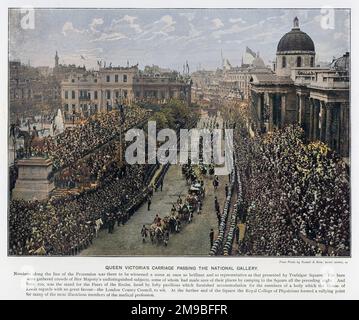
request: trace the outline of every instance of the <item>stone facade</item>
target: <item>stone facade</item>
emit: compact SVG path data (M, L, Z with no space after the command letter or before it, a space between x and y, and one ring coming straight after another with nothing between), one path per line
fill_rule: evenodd
M197 71L191 74L191 77L193 81L192 92L193 90L193 99L197 102L203 105L203 102L207 101L211 103L214 101L233 100L247 100L249 97L249 86L251 77L256 74L268 74L272 73L271 69L266 66L262 58L261 58L258 52L253 58L253 55L250 63L243 63L243 58L240 66L232 66L226 58L226 66L221 69L217 69L216 71Z
M13 199L22 199L28 201L39 200L39 201L47 199L49 195L54 188L54 183L48 179L48 177L52 170L52 164L51 160L37 157L32 157L34 158L18 160L17 164L18 168L18 177L16 181L15 188L13 189L12 196Z
M87 71L83 73L72 74L66 79L61 82L61 88L62 106L65 117L68 121L73 115L86 116L99 112L105 112L111 110L116 107L117 103L131 104L137 100L148 99L154 99L161 101L168 99L175 98L186 100L190 105L191 99L191 86L189 80L179 77L160 75L147 75L140 71L137 65L125 67L111 67L101 68L97 71Z
M13 113L24 115L31 115L36 107L39 112L47 107L54 109L60 105L61 99L59 92L60 84L51 74L51 73L48 69L45 73L43 67L37 67L37 68L27 65L22 64L20 61L10 61L9 66L9 101L10 105L9 110Z
M63 112L66 120L74 114L84 116L88 116L97 112L109 111L116 104L116 100L119 102L131 102L133 99L133 79L138 70L136 65L131 67L102 68L98 71L71 74L67 79L61 82L61 92Z
M281 51L277 51L277 60L276 73L267 75L253 75L251 79L250 105L253 123L260 132L267 132L282 128L289 124L298 124L303 128L308 141L322 141L345 158L349 157L350 130L349 126L350 122L349 94L350 82L349 53L334 61L330 67L323 68L314 66L312 57L316 54L311 51L312 47L307 35L304 39L299 45L303 45L303 50L298 50L298 43L292 44L287 40L284 47L289 52L284 52L282 43ZM288 65L282 68L278 65L284 56ZM297 67L296 62L297 57L301 57L301 64ZM307 53L303 56L298 54ZM293 47L293 51L288 50ZM300 29L298 24L296 28Z

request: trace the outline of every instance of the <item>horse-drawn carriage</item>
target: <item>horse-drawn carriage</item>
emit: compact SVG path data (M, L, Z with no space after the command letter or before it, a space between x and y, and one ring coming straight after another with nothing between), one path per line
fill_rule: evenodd
M189 190L189 195L196 195L201 202L204 199L205 195L205 189L204 185L198 182L192 184Z
M151 242L159 245L163 243L166 247L168 242L170 233L176 233L180 232L183 223L190 223L192 220L195 212L200 213L203 199L205 195L205 190L203 182L199 181L198 176L193 168L189 165L185 165L182 167L183 173L190 181L190 187L185 199L183 200L180 195L175 204L173 204L170 215L165 217L162 220L157 214L153 222L150 226L149 231Z
M193 212L191 207L190 206L186 201L185 203L178 206L178 219L181 221L188 222L190 218L190 216Z
M169 216L168 218L167 216L162 219L158 218L159 219L155 219L154 223L151 224L149 231L150 235L151 243L156 243L157 245L164 244L166 247L169 239Z

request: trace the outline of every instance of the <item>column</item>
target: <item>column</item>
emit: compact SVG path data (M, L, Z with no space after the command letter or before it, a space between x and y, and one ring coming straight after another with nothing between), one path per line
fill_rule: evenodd
M103 90L98 90L98 100L99 98L98 105L98 110L99 112L103 112Z
M262 120L262 100L263 94L258 94L257 97L257 117L260 124Z
M319 111L318 100L314 99L313 100L313 140L318 140L319 137L318 132L319 115Z
M341 132L341 125L340 121L341 117L340 114L340 110L341 104L339 103L335 103L332 116L332 120L333 126L335 126L333 134L333 138L335 139L335 143L333 146L338 153L340 153L341 146L340 142Z
M342 141L341 146L341 155L344 157L349 157L349 152L350 132L350 114L349 103L347 102L343 102L342 104L341 102L341 107L343 110L343 115L341 133L341 137Z
M320 101L320 140L325 143L326 141L326 110L324 101Z
M314 109L313 100L311 97L309 100L309 106L310 110L309 115L309 140L311 140L311 142L314 138L313 139L314 133L313 135L314 129Z
M268 101L269 117L268 125L269 127L269 131L273 131L273 94L268 94Z
M282 129L285 125L286 121L285 122L286 118L286 96L287 95L283 94L281 96L281 127Z
M325 140L328 146L331 147L332 141L332 106L330 103L326 103L326 135Z
M298 122L300 126L303 126L305 121L305 111L306 113L305 106L305 96L303 94L300 94L298 95L299 103L298 118Z

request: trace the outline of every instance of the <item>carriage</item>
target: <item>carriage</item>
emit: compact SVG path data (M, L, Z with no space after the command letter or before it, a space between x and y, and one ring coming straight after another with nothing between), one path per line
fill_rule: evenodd
M189 190L189 195L196 195L201 202L204 199L205 195L205 188L202 184L197 182L197 183L192 184Z
M168 241L169 221L169 217L166 216L158 222L154 222L150 227L150 232L149 230L150 235L151 243L159 245L163 244L163 245L167 246Z

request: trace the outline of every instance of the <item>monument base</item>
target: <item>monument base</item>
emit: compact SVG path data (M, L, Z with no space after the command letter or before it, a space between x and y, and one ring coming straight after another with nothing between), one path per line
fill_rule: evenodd
M52 171L52 164L51 160L38 157L34 157L32 158L19 160L17 164L18 166L18 178L12 193L12 199L22 199L28 201L40 200L44 200L48 198L50 193L54 188L54 182L49 181L48 178L49 173Z

